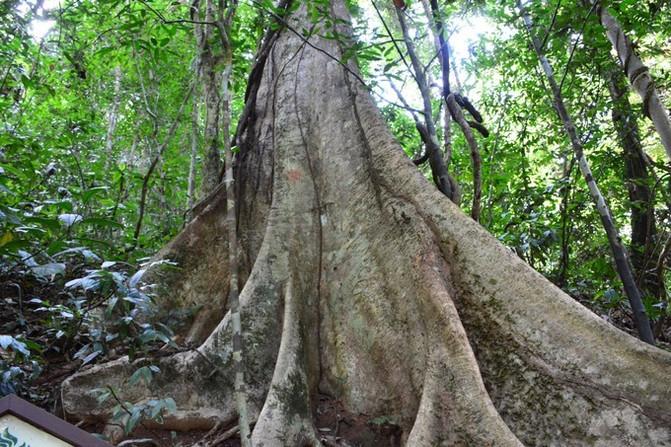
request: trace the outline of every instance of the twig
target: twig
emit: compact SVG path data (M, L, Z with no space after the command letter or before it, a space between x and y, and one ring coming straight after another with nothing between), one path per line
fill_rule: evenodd
M133 238L133 248L137 245L142 226L150 177L155 169L160 159L181 122L180 118L186 105L196 85L192 83L183 100L180 106L173 122L162 144L159 148L148 170L143 179L140 201L138 221L137 221Z
M144 447L142 446L151 447L159 447L159 444L154 439L148 438L142 438L140 439L131 439L120 442L116 447Z
M414 77L415 76L411 68L404 55L386 22L383 17L375 1L373 0L371 2L386 32L394 46L401 59L406 67L407 71Z
M662 284L663 285L664 272L665 260L669 254L671 250L671 235L667 239L663 249L660 254L656 266L657 276Z
M112 386L110 386L105 387L109 390L110 394L124 412L125 412L130 416L132 416L132 412L128 409L126 404L120 400Z
M197 21L186 19L167 19L163 16L161 12L155 9L144 0L139 0L140 4L141 3L155 15L156 15L163 24L180 24L185 23L192 24L207 25L211 25L216 26L217 24L216 22L202 21Z
M217 445L222 442L232 437L238 433L239 433L239 427L240 426L236 425L222 434L214 440L213 445Z
M557 4L555 8L551 22L540 45L541 50L543 50L545 46L550 35L551 31L555 24L559 9L561 5L562 0L558 0Z
M584 35L584 30L587 23L589 17L592 13L596 7L596 3L593 3L590 9L587 14L583 20L579 34L575 41L570 53L566 66L559 85L559 91L561 92L566 77L571 63L576 49L578 44L580 40Z

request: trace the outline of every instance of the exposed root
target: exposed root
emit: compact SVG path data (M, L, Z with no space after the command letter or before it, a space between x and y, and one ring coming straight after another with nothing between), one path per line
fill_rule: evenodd
M197 442L192 447L204 447L215 446L239 434L239 425L235 425L235 426L226 430L222 431L222 425L219 423L214 427L204 436Z
M130 386L128 380L135 370L147 362L142 359L132 363L125 357L83 371L67 379L62 386L63 406L65 413L88 423L109 421L113 407L118 403L113 398L101 403L97 400L100 389L110 387L121 401L133 404L140 404L156 396L165 397L169 396L179 403L177 412L167 415L163 426L173 430L184 431L209 429L220 420L230 419L231 415L226 416L211 398L199 392L195 387L195 382L190 379L190 373L197 362L202 369L202 360L190 353L181 353L173 356L159 359L158 365L170 379L158 375L148 387L141 383ZM148 426L157 425L149 421Z
M96 399L97 389L108 386L114 388L123 402L141 403L153 397L171 397L177 402L178 411L165 417L162 429L181 430L211 429L217 424L230 424L236 416L233 398L231 328L229 312L197 351L190 351L158 359L155 363L162 370L147 387L140 383L130 387L127 381L137 368L148 362L145 358L131 363L124 357L109 363L98 365L74 375L64 382L62 392L65 412L73 417L92 422L109 420L114 403L110 399L101 406ZM245 320L246 344L259 352L259 356L248 363L249 376L255 385L250 392L254 414L258 413L266 394L275 357L279 344L268 340L260 344L261 337L276 333L274 339L279 339L280 327L275 317L280 303L279 295L273 292L280 287L274 283L267 257L261 257L241 295L241 311L250 314Z
M197 346L206 338L222 319L227 310L228 282L228 246L225 223L226 201L225 191L221 189L220 194L209 197L203 204L200 212L184 229L181 233L154 256L154 260L168 260L176 263L177 267L169 267L159 264L149 269L142 278L145 284L157 284L158 305L160 312L165 314L178 310L195 312L189 326L178 333L185 344Z
M427 321L428 330L434 332L435 340L430 353L418 414L408 440L408 445L467 445L490 446L522 446L501 418L491 401L482 382L479 369L458 314L444 284L447 269L436 259L427 259L424 266L428 296L424 317Z
M319 446L320 444L313 425L308 380L304 366L306 359L300 326L302 312L295 293L292 276L286 286L284 305L284 321L282 339L270 389L252 436L252 444L262 446Z
M583 445L586 441L606 445L671 445L671 433L669 429L671 390L663 385L671 367L671 356L666 352L648 346L611 326L573 300L528 266L483 229L465 216L453 205L425 186L425 180L411 173L412 165L399 154L380 151L376 158L383 172L406 178L407 182L392 182L393 175L386 176L389 186L398 195L413 203L436 238L443 257L450 261L451 273L448 278L454 290L453 296L496 409L513 432L527 445ZM368 126L371 146L378 148L395 145L372 103L367 98L360 106L362 114L378 124Z

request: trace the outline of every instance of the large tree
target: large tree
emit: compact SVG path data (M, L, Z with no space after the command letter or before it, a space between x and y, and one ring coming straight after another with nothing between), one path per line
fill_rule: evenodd
M248 107L240 127L236 173L241 294L244 347L244 370L254 446L289 446L320 445L313 418L320 394L340 401L347 412L389 419L399 426L404 444L411 446L458 445L483 446L534 445L671 446L671 355L619 331L577 303L528 266L425 180L395 141L359 76L354 60L343 63L348 45L348 14L342 0L328 5L333 38L303 37L302 29L314 28L304 5L284 20L289 24L268 33L262 44L247 94ZM195 341L211 330L198 349L157 360L163 372L148 387L126 383L137 366L125 358L81 372L64 383L63 406L70 415L87 420L108 419L109 408L98 404L93 390L106 384L120 391L119 399L137 402L155 395L174 397L179 409L164 422L167 428L190 429L235 423L237 417L234 393L231 314L226 312L229 274L225 184L198 207L196 217L159 256L178 260L183 269L168 276L152 275L162 281L169 305L200 304L204 306L188 336Z

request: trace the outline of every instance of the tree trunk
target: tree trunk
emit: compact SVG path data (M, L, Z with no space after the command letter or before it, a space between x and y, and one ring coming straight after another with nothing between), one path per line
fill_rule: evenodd
M320 396L342 403L342 418L384 418L399 427L404 445L539 446L653 446L671 445L671 391L668 386L671 356L608 325L537 274L425 180L393 139L369 93L351 73L357 70L352 61L346 70L341 63L344 44L312 36L306 46L303 36L284 28L272 40L258 88L244 133L240 137L236 173L241 280L246 280L240 296L245 352L245 371L254 446L318 446L320 434L315 427ZM91 390L104 384L117 388L122 398L133 403L153 395L174 397L179 410L165 420L164 428L183 429L203 428L235 422L231 316L229 312L196 352L186 352L157 361L162 371L149 386L130 386L125 382L136 366L124 359L87 369L64 382L63 408L76 419L106 419L110 410L96 401ZM177 284L220 267L225 245L173 243L178 256L182 246L200 261L173 278ZM225 230L204 224L206 217L220 223L223 213L213 205L224 199L214 194L211 205L191 222L179 239L225 236ZM223 297L228 278L223 271L212 285L212 297ZM289 21L294 29L308 28L303 7ZM332 16L348 19L342 1L333 1ZM340 37L350 30L335 20Z
M425 71L420 61L409 33L404 13L399 7L395 10L406 47L412 65L413 75L422 98L423 122L413 113L417 128L424 144L434 181L440 191L456 203L458 199L458 186L449 174L443 157L440 150L436 126L432 113L430 85ZM396 93L401 97L400 92Z
M643 292L658 299L664 296L664 290L659 286L662 284L655 268L656 261L659 255L659 247L655 248L657 244L656 238L657 234L654 210L654 198L650 188L652 182L644 156L640 140L638 126L627 97L628 93L623 73L618 70L611 73L609 81L609 90L613 104L612 109L612 119L624 153L625 177L630 202L631 216L631 260L637 276L639 286Z
M584 149L572 119L569 114L564 102L560 87L555 80L552 68L544 54L540 40L535 36L530 16L518 3L518 7L522 13L526 28L531 38L532 43L553 94L553 102L558 115L562 122L567 136L568 136L577 161L584 178L608 239L617 272L621 280L632 310L632 318L640 338L650 344L654 344L654 338L649 321L642 303L641 293L635 280L628 254L622 242L618 229L608 205L596 182L584 153Z
M201 195L206 196L214 190L219 182L220 173L222 168L221 154L220 129L221 100L220 96L221 78L221 73L215 59L214 55L207 53L201 56L203 67L202 75L204 90L205 114L204 139L205 150L201 186Z
M218 29L212 25L218 16L218 5L212 0L206 0L202 7L204 11L203 18L207 25L200 24L195 27L201 78L203 82L203 92L205 108L205 115L204 138L205 153L202 172L201 189L201 195L205 197L215 190L219 183L222 166L222 149L220 131L222 124L222 93L222 85L229 80L224 78L225 69L222 65L224 49L221 47ZM192 17L199 18L201 5L199 0L195 0L192 4Z
M114 75L114 82L112 103L107 115L108 124L105 141L105 162L108 169L113 165L113 153L118 116L118 111L121 98L121 87L122 73L121 69L118 65L113 71Z
M195 203L196 193L196 171L197 161L200 143L200 126L199 111L200 103L198 94L194 94L193 99L191 118L191 137L190 141L191 145L189 169L187 189L187 202L186 206L187 212L186 220L189 221L193 217L192 210Z
M659 135L667 156L671 161L671 123L668 113L660 99L652 78L647 68L642 62L636 53L634 46L626 35L618 22L608 11L604 5L600 4L597 7L597 12L602 25L605 29L607 37L611 43L622 65L624 72L628 78L632 87L640 96L643 101L643 111L652 121Z

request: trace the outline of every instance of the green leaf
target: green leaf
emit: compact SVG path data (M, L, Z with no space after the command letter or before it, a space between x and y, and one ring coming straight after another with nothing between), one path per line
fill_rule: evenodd
M150 384L153 378L153 373L151 369L147 366L143 366L136 370L131 376L129 380L129 385L133 386L134 385L141 381L146 385Z
M142 408L135 406L131 411L131 415L126 422L124 429L126 433L131 433L137 424L140 420L142 415Z
M14 240L15 237L14 237L13 233L8 231L1 236L0 237L0 247L2 247L10 242Z
M42 278L46 278L57 275L64 275L65 273L66 265L63 263L49 263L41 265L33 266L31 268L32 273L37 276Z
M176 403L173 398L169 397L168 397L164 399L165 405L166 410L167 408L168 413L174 413L178 410L177 409Z
M81 199L84 204L88 203L91 199L93 197L98 194L104 192L108 192L109 188L105 186L101 186L99 187L95 187L86 189L86 190L81 193Z
M115 221L108 219L104 218L88 217L90 218L85 218L80 222L83 224L92 225L100 227L112 228L123 229L123 225Z
M12 336L6 335L0 335L0 348L4 349L5 350L13 343L14 339Z
M58 219L52 218L34 217L25 217L24 220L25 223L34 223L48 229L53 232L58 232L61 228L60 224Z
M62 214L58 216L58 218L65 226L69 228L83 220L82 216L78 214Z

